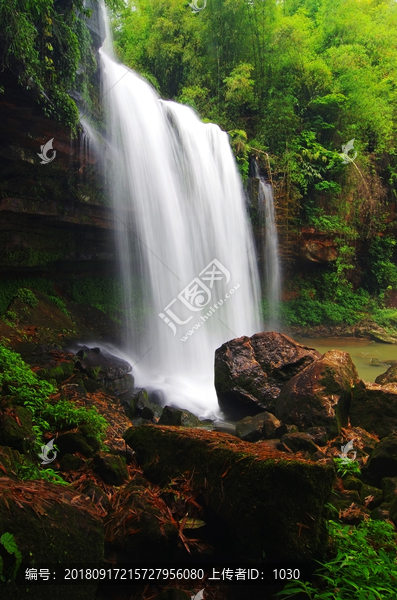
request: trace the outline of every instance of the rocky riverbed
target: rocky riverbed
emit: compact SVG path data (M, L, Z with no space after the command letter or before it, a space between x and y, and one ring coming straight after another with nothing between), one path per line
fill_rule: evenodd
M146 390L134 387L134 371L127 361L106 351L106 347L88 343L94 338L96 315L83 315L80 308L68 305L69 316L33 291L38 301L34 308L18 299L10 308L17 316L14 326L0 322L2 358L0 422L0 530L13 535L24 565L86 563L117 566L145 562L212 564L217 561L250 561L254 564L267 559L323 559L327 545L326 521L336 512L343 523L354 525L371 518L397 524L397 380L394 366L375 384L360 380L349 354L337 350L321 354L283 334L267 332L232 340L217 350L215 358L215 383L225 422L202 421L187 410L157 404ZM72 587L75 599L157 598L161 600L187 600L201 589L191 583L177 586L131 586L128 591L94 584ZM70 587L22 585L2 584L1 598L70 598ZM338 476L334 460L351 440L361 472ZM36 441L39 424L46 444L54 439L57 455L47 466L39 464ZM206 588L206 598L237 598L239 592L214 585ZM4 573L10 579L17 560L0 546ZM22 401L27 388L31 399L43 393L46 399L39 412ZM115 341L116 329L103 327L102 342ZM18 362L16 352L26 363Z

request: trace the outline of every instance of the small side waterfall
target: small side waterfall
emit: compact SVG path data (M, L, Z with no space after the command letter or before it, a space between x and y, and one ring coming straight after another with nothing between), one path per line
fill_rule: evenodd
M147 81L114 60L108 41L100 51L107 116L107 134L109 139L110 189L119 230L118 241L127 307L135 314L140 311L143 321L141 331L130 338L131 356L137 386L151 388L161 402L187 408L200 415L217 415L218 406L214 383L214 351L225 341L245 335L250 336L262 330L259 314L260 290L254 244L245 209L244 193L227 135L216 125L202 123L192 109L174 102L162 101ZM135 290L141 286L145 291L147 299L143 306L137 304Z
M262 235L265 245L264 251L265 283L265 297L268 303L269 315L266 325L269 330L279 330L279 311L281 291L280 263L279 259L278 242L278 236L273 192L271 184L267 182L260 176L258 166L255 160L255 177L259 180L258 199L258 216L263 228Z

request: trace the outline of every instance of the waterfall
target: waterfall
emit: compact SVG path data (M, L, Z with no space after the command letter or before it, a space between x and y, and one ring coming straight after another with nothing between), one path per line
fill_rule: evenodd
M278 247L278 236L274 200L272 186L260 176L258 166L255 160L255 177L259 180L258 197L258 216L263 228L262 235L262 239L264 239L264 256L265 296L267 300L269 316L267 320L267 330L279 330L279 309L281 289L280 265Z
M191 108L169 101L162 101L147 81L115 60L109 44L105 43L100 52L109 149L107 153L109 188L116 218L118 248L127 309L141 316L140 331L127 332L136 386L148 388L161 402L185 408L201 416L217 415L219 410L214 385L214 351L225 341L245 335L250 336L262 329L259 314L260 290L254 244L245 209L244 193L227 135L216 124L203 124Z

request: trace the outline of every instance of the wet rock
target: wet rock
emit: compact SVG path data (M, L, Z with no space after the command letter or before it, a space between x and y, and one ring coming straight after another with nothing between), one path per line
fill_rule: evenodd
M386 332L371 330L368 333L372 339L378 342L389 344L396 344L397 342L397 338L393 337L389 335Z
M347 476L343 481L343 485L346 490L355 490L359 492L361 492L363 485L363 484L360 479L357 478L352 476Z
M9 447L22 453L28 451L35 439L35 435L32 428L32 413L28 408L16 406L6 408L6 409L0 412L0 445Z
M102 478L104 482L110 485L119 486L123 484L129 477L125 462L122 457L115 455L108 454L103 452L104 453L99 453L94 456L93 463L95 472Z
M229 550L231 557L243 557L248 560L262 555L263 551L273 557L305 558L324 551L327 538L324 505L328 500L335 474L334 467L296 459L268 448L263 443L251 444L225 434L211 431L195 430L194 435L188 430L170 428L157 425L138 428L130 427L123 436L129 446L135 451L138 464L142 467L145 477L158 484L165 485L170 479L189 472L193 489L198 493L202 493L211 512L221 519L232 540ZM302 530L302 535L298 536L298 525L305 513L311 514L309 529Z
M348 413L352 390L352 386L359 381L358 374L349 354L338 350L331 350L293 377L283 388L276 402L275 415L284 422L297 425L302 431L315 426L323 426L331 437L337 434L341 427L346 427L348 422Z
M362 469L362 476L363 480L370 484L380 488L382 479L385 477L397 477L397 434L391 434L385 438L382 439L378 446L374 449L366 464Z
M159 425L181 426L186 427L199 427L202 425L200 420L194 415L190 411L183 409L179 409L169 406L165 406L163 410L160 418L158 422Z
M134 379L133 375L129 373L122 377L117 379L111 380L107 380L105 384L108 389L119 395L129 391L129 390L134 388Z
M214 421L213 427L214 431L216 431L226 433L232 435L236 435L236 425L237 424L224 421Z
M318 446L326 446L328 441L328 436L325 427L311 427L306 430L306 433L313 439L314 443Z
M73 454L77 452L81 454L86 457L91 457L94 455L94 451L82 434L78 433L68 432L61 435L56 439L55 443L59 450L61 456L68 454Z
M264 410L274 413L275 402L285 384L295 375L310 364L321 355L314 349L303 346L287 336L276 332L263 332L254 335L250 338L246 336L229 341L215 351L215 385L221 410L230 418L238 420L247 416L252 416Z
M383 494L384 501L392 503L397 497L397 477L384 477L381 482L382 486Z
M354 448L361 449L365 454L370 454L373 450L379 443L379 438L373 434L367 433L369 432L360 427L350 427L349 431L352 435L352 439L354 440Z
M85 496L90 498L95 505L103 507L105 511L109 510L112 504L107 496L102 489L93 482L89 481L82 487L81 494Z
M152 402L150 402L146 390L141 390L135 402L136 411L139 416L145 419L152 421L153 423L157 423L161 417L164 409L160 406Z
M397 527L397 498L396 498L391 505L389 511L389 517L393 522L396 527Z
M273 414L266 412L264 412L257 415L246 417L236 423L236 434L240 439L251 442L255 442L262 438L269 439L276 436L274 435L276 428L280 426L280 422Z
M361 380L354 388L349 411L350 421L352 426L360 426L369 432L377 435L382 438L397 430L397 383L392 383L382 386L378 384Z
M311 436L305 433L301 433L289 433L285 435L281 438L281 442L289 447L293 452L306 451L312 454L318 451L318 448L314 442Z
M368 485L364 483L361 489L361 503L365 506L371 510L373 510L382 504L383 500L383 491L376 487Z
M149 419L145 419L142 417L136 417L131 420L132 424L137 427L148 424L152 424L152 423Z
M18 466L22 464L23 460L22 455L18 451L6 446L0 446L0 466L1 476L5 475L11 479L18 479L17 475L18 471Z
M380 375L375 379L375 383L382 385L385 385L389 383L397 383L397 365L395 364L391 366L390 366L386 372Z
M129 373L132 369L131 365L125 360L113 355L105 350L98 348L89 348L83 345L76 354L76 367L93 379L104 383L105 384L119 380Z
M80 457L67 453L62 458L60 462L60 470L63 471L68 471L77 470L84 465L84 462Z
M383 503L378 507L371 512L370 516L372 520L377 520L386 521L390 519L390 515L389 511L391 507L391 503Z

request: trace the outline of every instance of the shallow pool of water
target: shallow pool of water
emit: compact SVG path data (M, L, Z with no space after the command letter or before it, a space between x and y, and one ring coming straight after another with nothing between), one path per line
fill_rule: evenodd
M363 340L348 338L304 338L297 340L302 344L314 348L319 352L323 354L329 350L336 349L348 352L351 356L360 377L365 380L373 382L378 375L385 372L388 368L388 364L382 364L378 366L371 365L371 359L378 360L385 363L389 361L397 361L397 345L385 344L367 340Z

